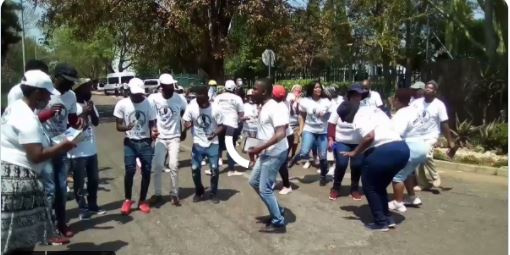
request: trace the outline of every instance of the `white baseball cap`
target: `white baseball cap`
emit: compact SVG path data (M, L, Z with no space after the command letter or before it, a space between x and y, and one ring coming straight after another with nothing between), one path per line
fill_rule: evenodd
M237 86L233 80L227 80L225 83L225 90L228 91L233 91L235 90Z
M48 92L54 95L60 95L61 93L57 90L55 88L51 79L47 74L40 70L30 70L26 72L25 72L21 82L21 84L33 87L46 89Z
M131 94L141 94L139 93L145 94L144 83L141 79L137 78L131 78L128 84Z
M159 78L159 81L161 85L169 85L177 83L178 81L175 80L172 75L165 73L163 74L161 74Z

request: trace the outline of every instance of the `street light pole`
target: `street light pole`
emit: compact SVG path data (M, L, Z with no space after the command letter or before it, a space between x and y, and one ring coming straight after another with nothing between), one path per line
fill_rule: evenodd
M26 60L25 53L25 34L24 17L24 13L23 0L19 0L21 1L21 14L22 32L22 49L23 67L23 72L25 72L25 58Z

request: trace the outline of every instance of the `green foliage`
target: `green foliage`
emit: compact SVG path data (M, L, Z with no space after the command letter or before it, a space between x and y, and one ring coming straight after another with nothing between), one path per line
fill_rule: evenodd
M469 145L469 141L476 132L478 128L474 126L470 120L465 120L461 122L458 117L458 114L456 117L456 125L455 130L451 130L451 131L455 136L457 144L462 147L465 147Z
M496 150L496 152L500 154L508 152L508 123L498 123L494 121L482 126L479 129L479 133L478 140L479 144L483 146L485 150Z
M20 8L20 5L10 0L5 0L1 5L1 39L2 37L1 44L1 61L3 66L5 57L7 56L9 45L17 43L21 38L18 33L21 32L21 27L18 20L16 13Z

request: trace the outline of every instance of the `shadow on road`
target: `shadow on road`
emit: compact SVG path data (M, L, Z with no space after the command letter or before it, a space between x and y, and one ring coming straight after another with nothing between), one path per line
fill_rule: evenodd
M351 212L355 215L354 216L350 216L344 217L345 219L354 220L359 220L363 222L365 224L371 223L373 222L373 218L370 211L370 208L367 203L363 205L359 206L341 206L340 209L346 211ZM390 212L394 219L397 224L399 224L406 219L403 215L391 212Z
M85 252L96 251L92 254L99 254L97 255L106 254L113 254L107 252L113 251L113 252L117 251L123 247L128 245L128 243L120 240L116 241L107 242L100 244L96 244L88 242L78 243L72 243L68 245L67 246L68 249L62 252L71 251L77 251L75 252L81 251ZM100 252L103 251L104 253Z
M102 209L107 210L106 214L102 215L94 215L91 219L87 220L81 220L74 223L69 226L73 231L78 232L83 231L89 229L113 229L113 226L97 226L99 225L113 221L120 222L118 223L124 224L133 220L131 216L120 215L120 209L124 200L122 200L102 205L100 205ZM79 208L74 208L68 211L69 217L78 217Z

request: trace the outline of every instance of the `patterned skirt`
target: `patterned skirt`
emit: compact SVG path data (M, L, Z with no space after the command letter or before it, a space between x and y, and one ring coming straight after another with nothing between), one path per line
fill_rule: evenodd
M30 169L2 161L1 166L1 247L2 254L15 250L19 250L30 249L38 243L46 243L52 232L52 226L49 209L46 201L42 182L38 178L37 174Z

